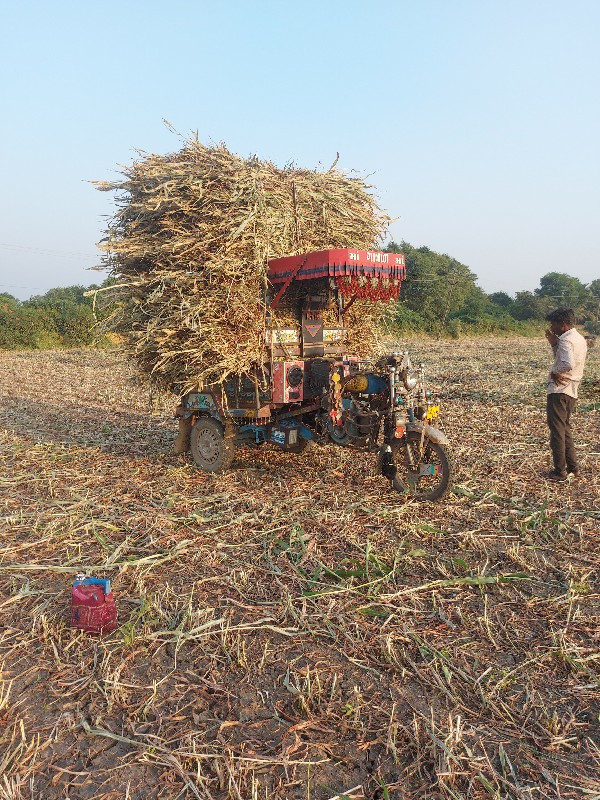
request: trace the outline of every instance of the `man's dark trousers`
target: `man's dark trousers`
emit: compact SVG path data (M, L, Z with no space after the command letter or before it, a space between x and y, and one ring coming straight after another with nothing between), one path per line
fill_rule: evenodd
M554 470L558 473L574 472L578 469L570 422L571 416L576 404L575 398L563 393L549 393L547 397L547 421L550 431L550 445L553 457Z

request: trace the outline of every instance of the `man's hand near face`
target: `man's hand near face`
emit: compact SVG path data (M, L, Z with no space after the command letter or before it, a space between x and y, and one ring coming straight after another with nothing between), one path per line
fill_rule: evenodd
M545 335L548 341L552 347L556 346L558 343L559 337L549 329L545 331Z

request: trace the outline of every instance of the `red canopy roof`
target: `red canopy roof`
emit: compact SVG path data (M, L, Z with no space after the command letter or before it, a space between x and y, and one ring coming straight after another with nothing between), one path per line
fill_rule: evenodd
M289 282L293 280L307 280L326 277L338 277L363 275L367 277L387 278L391 280L401 280L405 278L406 270L404 254L348 249L333 249L274 259L268 261L268 279L273 284Z

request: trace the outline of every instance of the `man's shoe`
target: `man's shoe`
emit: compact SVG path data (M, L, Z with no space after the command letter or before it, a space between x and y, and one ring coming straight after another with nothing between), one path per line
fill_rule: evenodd
M565 482L568 480L568 476L566 472L558 472L555 470L551 470L551 471L543 473L543 477L549 480L557 482Z
M568 470L568 474L572 475L575 479L576 478L580 476L580 471L577 467L576 469L570 469Z

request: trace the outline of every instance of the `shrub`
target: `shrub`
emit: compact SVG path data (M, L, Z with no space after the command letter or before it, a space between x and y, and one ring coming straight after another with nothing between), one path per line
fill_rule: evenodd
M600 321L587 321L584 325L585 332L590 335L596 336L600 335Z

